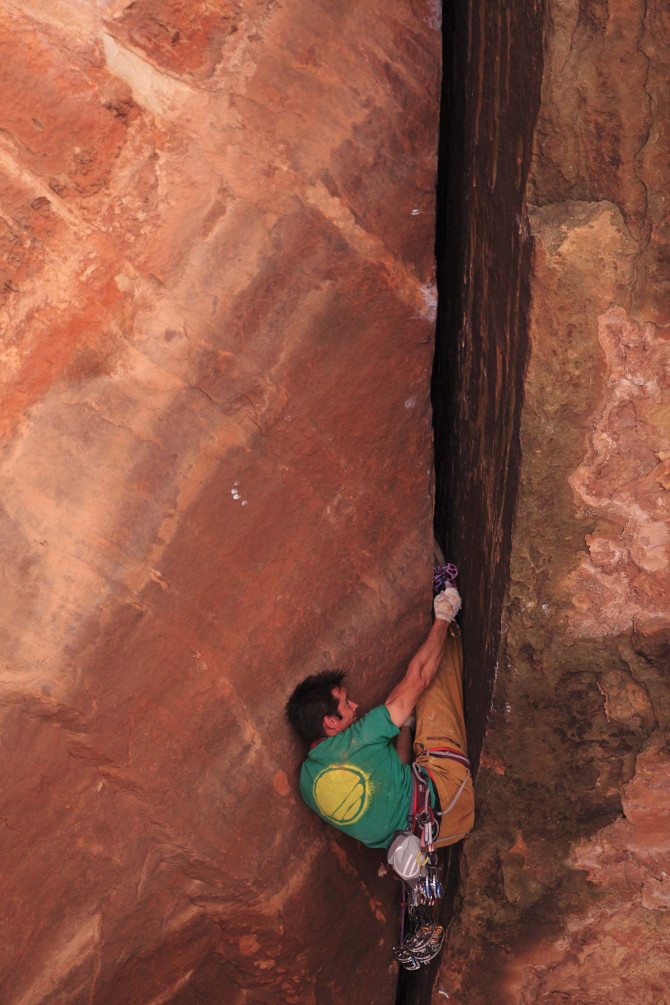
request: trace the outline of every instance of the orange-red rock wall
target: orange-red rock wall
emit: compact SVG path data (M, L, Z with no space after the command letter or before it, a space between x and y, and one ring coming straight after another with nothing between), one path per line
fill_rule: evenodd
M383 699L425 629L430 611L432 492L429 387L435 307L433 232L440 55L438 9L432 0L342 3L41 0L9 1L0 16L0 134L3 345L1 374L2 698L3 741L1 1002L5 1005L76 1005L391 1002L396 978L389 956L397 925L396 888L376 878L376 859L312 819L294 792L299 753L281 714L290 689L307 672L343 664L362 703Z
M520 480L493 700L477 781L478 819L461 861L462 907L435 986L433 1000L482 1005L593 1003L654 1005L667 999L667 962L670 946L668 862L670 823L667 674L670 646L668 461L670 457L670 317L668 313L669 71L670 20L664 3L548 1L546 10L544 72L526 200L534 249L529 291L529 357L520 427ZM505 9L505 4L483 3L480 7Z

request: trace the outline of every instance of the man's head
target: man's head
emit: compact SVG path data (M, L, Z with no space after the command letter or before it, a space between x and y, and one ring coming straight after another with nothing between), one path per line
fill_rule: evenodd
M343 683L346 674L342 671L326 671L307 678L295 688L286 705L286 713L291 724L308 743L312 743L327 736L334 735L349 727L355 719L357 704L350 699L346 688Z

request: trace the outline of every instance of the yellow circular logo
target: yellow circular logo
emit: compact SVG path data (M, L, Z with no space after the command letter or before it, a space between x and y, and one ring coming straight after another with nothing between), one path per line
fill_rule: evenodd
M315 779L313 785L313 796L321 814L333 822L341 825L353 823L360 818L367 808L368 800L367 776L352 764L325 768Z

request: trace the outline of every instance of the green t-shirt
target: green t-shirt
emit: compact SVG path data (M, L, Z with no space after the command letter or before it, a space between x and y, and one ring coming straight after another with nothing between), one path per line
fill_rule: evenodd
M393 723L385 704L377 707L343 731L320 742L309 753L301 769L300 791L307 805L324 820L370 847L386 847L397 829L406 829L412 783L411 767L402 763L397 754L393 742L400 729Z

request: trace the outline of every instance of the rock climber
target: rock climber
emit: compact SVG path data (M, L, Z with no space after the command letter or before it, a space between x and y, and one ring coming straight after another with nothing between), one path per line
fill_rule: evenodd
M455 843L471 830L474 820L474 794L468 759L463 709L461 633L454 619L462 603L456 587L449 585L434 598L435 619L427 637L411 661L405 675L384 702L358 720L358 706L349 693L343 671L327 671L307 677L295 688L285 707L289 721L310 747L300 773L300 791L307 805L323 819L371 848L388 847L395 833L407 827L410 801L416 799L415 773L410 765L412 757L427 788L433 813L440 822L436 848ZM412 728L417 727L412 744Z

